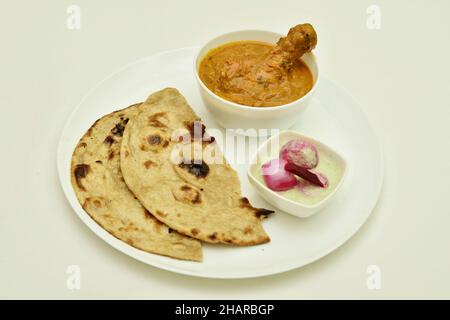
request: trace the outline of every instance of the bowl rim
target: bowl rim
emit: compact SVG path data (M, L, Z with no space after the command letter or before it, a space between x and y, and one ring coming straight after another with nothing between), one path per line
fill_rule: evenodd
M314 209L319 208L330 200L336 193L341 187L347 175L348 169L348 163L346 159L338 152L326 144L316 139L297 131L287 129L289 130L283 130L276 134L272 136L262 143L251 160L247 168L247 174L248 178L252 180L258 186L254 188L257 189L262 188L265 190L272 196L276 198L299 207L311 210ZM342 176L339 182L331 193L317 203L311 205L292 200L285 197L272 190L262 183L251 173L251 169L253 165L257 163L256 160L262 149L266 147L269 142L283 134L291 134L295 135L309 139L318 144L324 147L330 151L335 155L343 162L344 168ZM292 214L292 215L299 216L299 215ZM285 211L279 208L278 209Z
M269 33L281 37L285 36L277 32L259 29L245 29L243 30L238 30L225 33L219 35L214 37L199 48L193 62L194 69L194 73L197 81L202 88L204 90L215 98L224 103L228 104L233 107L239 110L251 110L255 112L270 112L270 110L278 110L287 109L297 104L301 101L306 99L313 94L319 84L320 74L316 55L311 51L307 53L311 56L317 72L314 83L311 89L303 96L295 100L288 103L277 106L261 107L256 107L239 104L225 99L219 96L209 89L203 82L200 78L198 73L197 62L200 58L200 54L204 49L207 46L212 42L222 37L246 32L254 32ZM255 41L255 40L248 39L247 41ZM303 56L299 59L303 60ZM239 40L241 41L245 41L247 40ZM226 42L220 45L228 43Z

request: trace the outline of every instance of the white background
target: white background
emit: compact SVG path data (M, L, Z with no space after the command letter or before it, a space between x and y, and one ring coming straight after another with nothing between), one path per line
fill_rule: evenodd
M0 298L320 298L450 298L450 153L449 149L450 127L449 0L422 1L393 0L389 1L262 1L235 0L217 1L89 1L85 0L61 1L3 1L0 5L0 99L2 122L0 126L1 173L0 184ZM68 116L84 95L99 81L123 65L160 51L201 44L218 34L238 29L257 28L286 33L290 26L310 21L318 31L319 42L316 52L320 60L322 73L342 86L359 102L375 128L384 149L386 169L385 183L379 203L366 224L350 241L332 254L304 268L271 277L245 280L213 280L193 278L162 271L133 260L115 250L89 231L70 208L61 191L56 172L56 146L62 128ZM82 274L81 290L71 291L66 288L66 267L79 264ZM382 285L381 290L367 290L367 266L373 263L381 267ZM367 7L375 3L381 7L381 30L370 30L366 27ZM81 7L81 30L66 29L67 8L72 3Z

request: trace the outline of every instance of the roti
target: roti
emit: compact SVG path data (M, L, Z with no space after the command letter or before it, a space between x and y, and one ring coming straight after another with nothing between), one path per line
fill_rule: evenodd
M123 133L128 121L138 113L140 103L109 114L96 121L80 140L73 153L71 165L71 181L77 197L84 210L102 227L112 235L134 247L148 252L185 260L202 261L201 243L197 240L180 234L161 222L142 206L125 184L120 168L120 149Z
M151 95L139 108L139 113L131 119L125 129L121 149L121 168L126 183L144 207L159 220L178 232L206 242L236 245L254 245L268 242L270 239L263 228L261 220L273 211L253 207L246 198L241 195L240 183L237 174L226 161L213 137L208 137L202 124L183 96L176 89L167 88Z

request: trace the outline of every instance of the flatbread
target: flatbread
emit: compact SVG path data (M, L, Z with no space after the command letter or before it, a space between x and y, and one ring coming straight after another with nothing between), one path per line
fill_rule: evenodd
M223 243L235 245L254 245L271 241L262 226L261 219L273 211L252 207L247 199L242 197L237 174L225 160L213 138L206 135L203 126L184 98L176 89L168 88L152 94L139 108L140 113L129 122L125 130L121 150L121 167L123 175L128 186L146 209L150 211L156 218L178 232L211 243ZM200 158L193 156L197 154L192 151L189 159L179 151L186 149L205 151L216 156L223 163L217 163L200 152ZM189 137L188 142L180 142L187 134ZM175 158L184 158L182 163L175 162ZM195 127L200 129L193 132ZM197 160L199 164L192 161Z
M109 114L96 121L80 140L74 151L71 164L71 181L77 197L84 210L101 226L114 236L136 248L149 252L185 260L202 261L201 243L197 240L182 235L171 229L156 219L144 208L130 191L125 183L120 170L120 147L124 130L129 120L137 114L139 103L124 109Z

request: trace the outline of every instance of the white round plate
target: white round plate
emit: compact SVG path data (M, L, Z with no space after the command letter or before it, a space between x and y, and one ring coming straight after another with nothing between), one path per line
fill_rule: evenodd
M98 84L79 104L68 119L59 142L57 161L60 181L69 202L82 221L101 238L115 248L128 255L149 265L183 274L212 278L248 278L275 274L303 266L325 256L348 240L365 222L375 205L381 191L383 174L382 154L375 135L361 110L352 98L323 76L314 100L293 129L322 141L338 151L347 159L349 170L342 187L328 206L312 217L303 219L278 211L263 222L264 226L271 239L271 243L249 247L234 247L204 244L204 261L200 263L183 261L148 253L134 248L112 236L91 219L78 202L70 182L70 161L73 150L79 139L95 120L112 111L145 100L150 93L169 86L177 88L209 128L218 128L201 101L193 71L193 60L198 49L194 47L160 53L128 65ZM273 208L261 199L251 187L246 176L246 165L233 165L240 177L243 193L256 207Z

